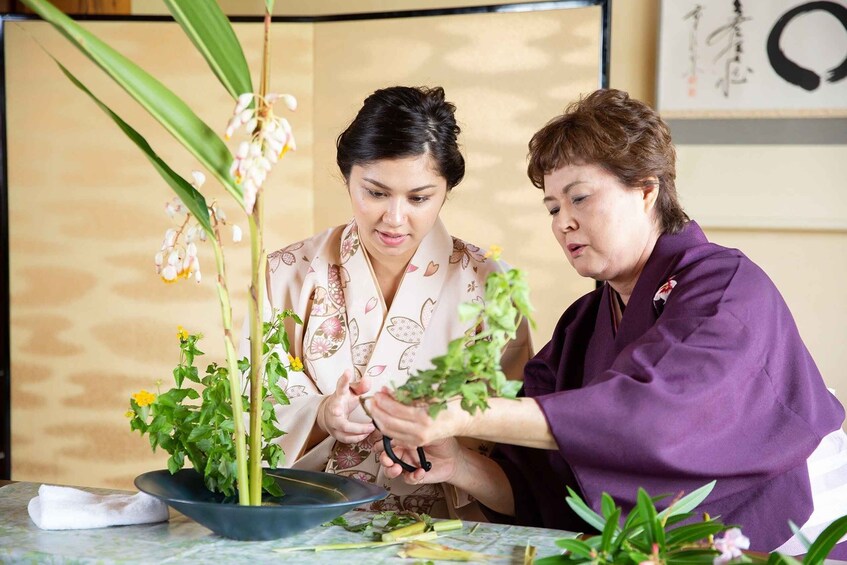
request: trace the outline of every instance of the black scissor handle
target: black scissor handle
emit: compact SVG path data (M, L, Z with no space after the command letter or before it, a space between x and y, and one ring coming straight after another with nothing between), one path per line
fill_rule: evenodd
M391 445L391 438L387 436L383 436L383 446L390 459L401 466L406 472L414 472L417 468L410 464L404 461L395 454ZM421 468L426 472L431 471L432 465L426 458L424 449L421 447L417 447L417 452L420 462Z

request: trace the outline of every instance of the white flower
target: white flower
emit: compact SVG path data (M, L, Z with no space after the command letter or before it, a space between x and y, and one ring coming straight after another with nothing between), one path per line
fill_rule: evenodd
M714 541L714 548L722 554L714 558L713 565L724 565L737 558L742 556L742 551L750 548L750 539L744 536L739 528L732 528L726 531L723 538L716 538Z
M229 139L237 129L244 127L251 139L240 143L235 155L235 159L230 168L230 174L242 188L245 210L251 214L258 193L261 189L273 164L288 151L297 149L291 127L287 120L273 114L273 104L281 99L289 110L296 110L297 100L292 95L271 93L264 98L266 107L260 116L259 111L260 103L253 108L248 108L249 104L258 96L248 93L239 96L232 115L226 127L226 138Z
M184 207L180 199L175 196L172 200L166 203L165 208L166 214L172 219L176 214L180 214L184 212Z
M232 228L232 239L234 243L239 243L242 239L242 231L239 225L233 225Z
M194 187L199 189L205 184L206 178L204 174L200 171L195 170L191 172L194 182L192 183Z

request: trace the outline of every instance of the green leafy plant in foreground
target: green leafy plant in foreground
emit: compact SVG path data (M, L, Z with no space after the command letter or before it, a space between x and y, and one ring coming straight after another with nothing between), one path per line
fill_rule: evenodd
M502 353L509 340L514 339L524 316L532 323L529 289L524 272L518 269L490 273L486 280L483 301L460 304L459 317L464 322L472 322L471 329L465 336L451 341L445 354L431 359L433 367L413 374L406 383L395 390L396 399L406 405L421 401L428 403L430 416L434 418L446 407L447 400L460 395L462 408L471 413L488 408L487 399L492 396L514 398L522 385L521 381L507 379L500 366ZM499 247L493 246L485 258L499 259Z
M557 563L580 563L628 565L715 565L731 563L758 563L772 565L820 565L841 537L847 533L847 515L828 526L812 544L801 537L808 551L802 561L779 553L770 554L744 553L740 550L749 548L749 542L737 527L727 525L704 514L702 521L690 522L696 515L693 510L709 495L715 484L714 480L686 496L676 499L663 511L657 511L656 502L667 496L650 497L644 489L639 489L635 506L622 522L623 511L606 492L601 495L601 514L596 513L570 488L566 502L585 522L602 533L580 539L568 538L556 540L556 544L567 552L562 555L544 558L535 562L541 565L549 565ZM719 533L725 533L724 538L714 538ZM797 533L797 528L792 523L792 529Z
M152 449L161 448L170 454L168 469L174 474L183 467L186 457L203 477L207 489L230 497L236 495L237 481L233 410L231 406L231 381L227 367L212 363L207 366L205 374L201 377L194 359L204 354L197 345L202 336L189 333L180 327L177 332L181 359L172 373L176 386L163 393L155 394L142 390L130 398L130 428L148 436ZM289 355L286 360L281 359L280 352L289 353L289 343L284 321L289 318L296 323L303 323L291 310L277 313L272 322L264 323L263 347L265 367L261 396L263 400L261 408L262 459L272 468L277 467L284 455L281 448L270 441L284 434L278 427L272 399L281 404L290 404L284 389L289 370L303 370L300 360ZM270 494L278 497L283 494L274 480L263 472L261 487ZM249 370L249 361L245 357L238 362L239 380L246 382L241 376ZM245 412L251 402L243 389L239 394Z

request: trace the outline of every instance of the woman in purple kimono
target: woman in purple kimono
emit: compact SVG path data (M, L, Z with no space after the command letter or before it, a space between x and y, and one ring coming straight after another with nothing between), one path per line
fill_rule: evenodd
M542 191L554 235L577 273L605 283L576 301L562 316L549 343L525 366L523 399L493 399L489 410L470 417L456 402L432 421L423 407L401 406L385 390L375 395L368 408L380 428L414 462L414 452L402 447L425 445L434 469L404 474L407 483L448 482L478 498L495 520L582 531L586 528L565 502L567 484L598 511L603 490L630 509L635 503L638 486L653 494L689 492L716 478L717 484L700 510L742 526L754 549L798 554L804 552L788 525L793 520L811 540L830 522L847 511L847 438L841 428L845 410L827 389L781 295L764 272L739 251L709 243L699 226L683 212L675 188L675 152L668 127L653 109L618 90L600 90L574 104L535 134L530 142L528 177ZM496 441L500 444L491 460L464 448L454 439L458 435ZM381 460L389 477L403 472L383 454ZM842 542L833 554L847 558L847 544Z

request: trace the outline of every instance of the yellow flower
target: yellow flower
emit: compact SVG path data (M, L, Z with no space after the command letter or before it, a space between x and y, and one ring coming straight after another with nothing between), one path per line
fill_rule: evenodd
M136 402L139 407L144 407L152 404L156 397L157 396L147 391L142 389L141 391L132 395L132 397Z
M177 331L177 335L178 339L182 342L187 340L189 336L188 332L181 326L178 326Z
M489 259L487 258L492 258L495 260L499 260L500 256L502 252L502 248L498 245L494 244L490 246L488 251L484 254L484 258Z
M123 415L127 418L132 418L135 416L135 412L133 410L129 410Z
M288 357L290 364L290 368L292 371L299 372L303 370L303 364L301 360L297 357L295 357L290 354L289 353Z

